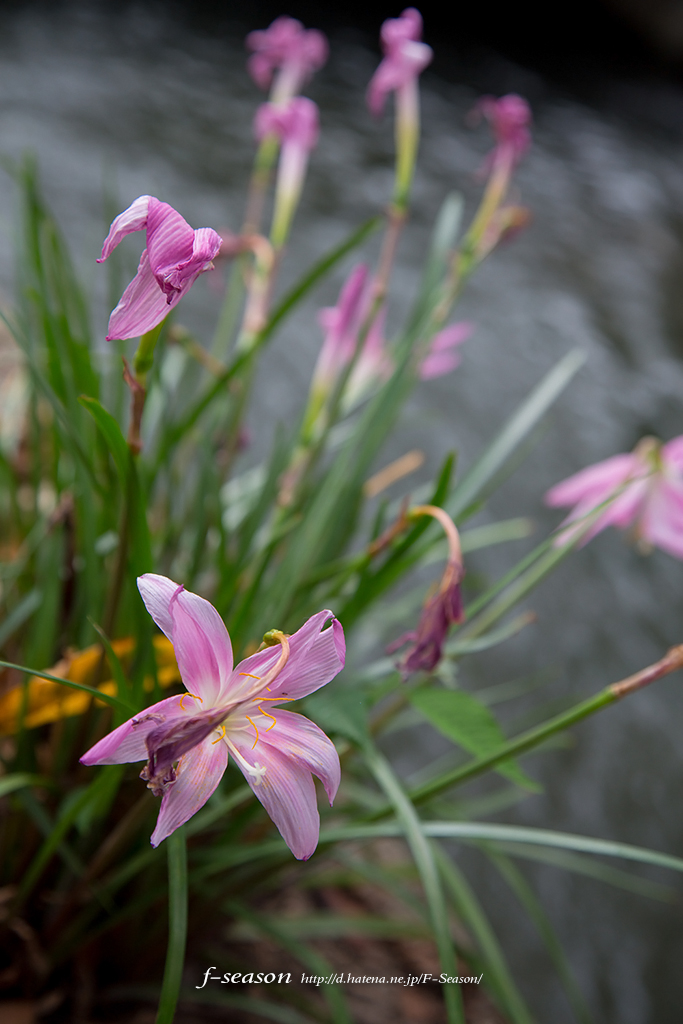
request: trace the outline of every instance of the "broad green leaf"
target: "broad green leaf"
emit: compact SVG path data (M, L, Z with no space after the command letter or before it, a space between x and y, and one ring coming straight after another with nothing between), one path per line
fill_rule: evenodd
M440 733L477 757L492 754L507 741L496 719L488 708L479 703L473 696L461 690L451 690L430 688L417 690L410 695L410 701ZM496 770L510 780L527 789L537 792L542 788L522 770L514 760L500 763Z
M35 786L48 787L52 786L51 781L41 776L27 773L12 773L0 777L0 798L8 795L20 789Z
M117 421L102 405L97 399L82 394L79 398L80 404L91 414L102 434L113 459L122 485L128 480L130 455L130 450Z

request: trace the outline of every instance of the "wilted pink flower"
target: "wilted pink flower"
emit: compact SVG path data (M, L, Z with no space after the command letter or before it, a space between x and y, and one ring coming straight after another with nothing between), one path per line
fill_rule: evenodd
M531 144L530 126L531 122L531 111L527 102L517 94L509 94L498 99L489 95L481 98L474 108L474 114L483 114L489 122L496 141L496 147L487 162L486 171L490 170L495 164L504 164L509 174L515 168Z
M101 258L96 262L103 262L127 234L147 229L147 246L141 256L137 273L110 316L107 340L125 339L143 335L158 325L189 289L200 274L213 268L212 260L220 250L221 238L212 228L192 229L180 214L169 205L151 196L141 196L114 220L103 246Z
M621 454L589 467L553 487L545 496L546 503L553 507L574 506L564 524L577 523L574 527L562 530L557 539L557 544L566 543L585 529L581 543L585 543L602 530L611 525L624 529L632 526L636 537L643 545L660 547L675 557L683 559L683 435L663 444L654 438L644 438L630 454ZM607 501L604 509L586 529L586 518Z
M318 30L306 30L299 20L280 15L266 30L252 31L246 38L246 47L254 52L248 62L248 69L257 85L264 90L269 88L275 71L280 71L273 93L273 101L283 102L296 94L313 73L323 67L328 55L328 45L325 36Z
M445 328L434 336L427 354L420 364L419 375L422 380L427 380L442 376L452 371L460 364L461 358L459 347L472 333L474 329L474 324L467 321L462 321Z
M229 633L212 604L164 577L148 573L137 580L140 592L151 616L173 644L180 672L188 691L148 707L98 742L80 759L85 765L125 763L148 759L141 775L155 795L162 796L161 809L151 841L155 847L201 808L215 790L225 770L230 753L297 859L308 859L317 847L319 819L312 773L321 779L331 803L340 782L340 762L331 740L306 717L275 707L310 694L331 680L344 666L345 645L342 627L328 610L312 616L291 638L273 631L278 644L253 654L234 668ZM332 628L322 628L332 618Z
M404 634L387 648L389 654L408 642L412 644L398 666L405 676L418 671L432 671L441 660L443 647L451 625L462 621L463 613L461 586L464 570L459 535L454 523L444 510L436 506L426 505L413 508L406 518L412 519L422 515L429 515L437 519L443 527L449 543L449 555L444 572L437 591L426 601L416 630Z
M368 85L367 100L370 112L377 117L382 113L388 93L409 87L413 87L419 75L432 60L433 52L429 46L420 41L422 33L422 17L415 8L407 8L397 19L388 19L383 23L380 35L384 57Z

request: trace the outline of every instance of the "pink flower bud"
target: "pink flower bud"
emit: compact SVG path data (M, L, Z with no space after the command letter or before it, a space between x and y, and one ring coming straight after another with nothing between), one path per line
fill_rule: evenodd
M279 98L285 99L296 94L313 73L321 68L327 59L329 48L325 36L318 30L306 30L299 20L281 15L267 29L249 33L246 40L246 47L254 52L248 62L248 69L257 85L264 90L269 89L275 70L281 70L283 78L287 80L286 95Z
M388 93L399 89L415 81L419 75L432 60L433 52L430 47L420 41L422 32L422 17L415 8L407 8L398 19L388 19L382 25L380 37L385 56L371 79L367 93L368 106L373 115L378 116L382 113Z

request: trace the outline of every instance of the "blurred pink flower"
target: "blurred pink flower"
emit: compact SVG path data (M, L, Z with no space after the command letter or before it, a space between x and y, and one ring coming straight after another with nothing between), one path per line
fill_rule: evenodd
M265 90L270 87L275 70L280 72L273 91L273 101L283 102L297 94L305 82L326 63L329 48L325 36L318 30L306 30L299 20L286 16L280 16L265 30L253 31L246 37L246 47L254 52L248 61L248 69L257 85Z
M470 337L474 329L474 324L468 321L462 321L445 328L434 336L427 354L420 364L419 375L422 380L428 380L442 376L452 371L460 364L461 358L459 346Z
M531 136L529 128L531 121L531 111L527 102L517 94L509 94L498 99L491 96L482 97L475 106L473 115L483 114L490 124L496 143L496 147L487 160L485 167L486 174L495 166L501 164L505 166L508 174L512 172L525 154L531 143Z
M551 488L544 498L550 507L575 506L564 523L577 525L562 530L557 539L558 544L566 543L583 530L586 518L603 504L609 502L588 528L581 540L582 545L611 524L622 529L633 527L637 540L645 546L659 547L675 557L683 559L683 435L663 445L654 438L644 438L630 454L621 454L589 467Z
M103 738L80 759L85 765L125 763L148 759L141 776L162 800L157 824L150 840L155 847L204 806L223 776L230 753L297 859L308 859L317 847L319 818L312 774L321 779L331 804L340 782L340 764L334 745L315 724L298 714L275 708L277 704L302 698L329 682L344 666L345 648L343 629L329 610L312 616L291 638L273 630L276 643L250 656L234 668L230 638L223 622L212 604L164 577L146 573L137 582L148 612L173 644L180 672L188 691L153 704ZM330 618L331 628L322 629Z
M432 60L433 52L429 46L420 41L422 33L422 17L414 7L404 10L399 18L388 19L383 23L380 35L384 57L374 74L368 86L367 97L368 106L373 115L378 116L382 113L388 93L409 87L413 87L419 75Z
M211 228L193 229L175 209L152 196L144 195L135 200L128 209L115 218L104 244L99 262L104 262L127 234L143 230L147 232L147 246L141 256L137 273L110 316L107 340L124 339L141 336L156 327L189 289L200 274L213 268L212 261L221 248L221 237Z
M337 306L320 309L318 319L325 332L325 337L315 368L312 387L314 393L327 394L338 376L353 358L360 330L370 312L372 300L372 288L367 265L359 264L350 273L340 292ZM374 319L347 384L345 399L345 406L351 406L364 396L370 387L389 376L393 365L387 352L383 334L384 316L383 310Z

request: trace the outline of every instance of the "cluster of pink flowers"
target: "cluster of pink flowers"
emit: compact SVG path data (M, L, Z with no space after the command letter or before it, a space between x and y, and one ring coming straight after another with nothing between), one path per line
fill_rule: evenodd
M423 23L420 13L414 8L405 9L399 18L387 19L381 27L380 38L385 56L372 78L367 91L367 100L370 111L377 117L382 113L388 93L412 88L421 73L432 60L433 52L429 46L421 41Z

